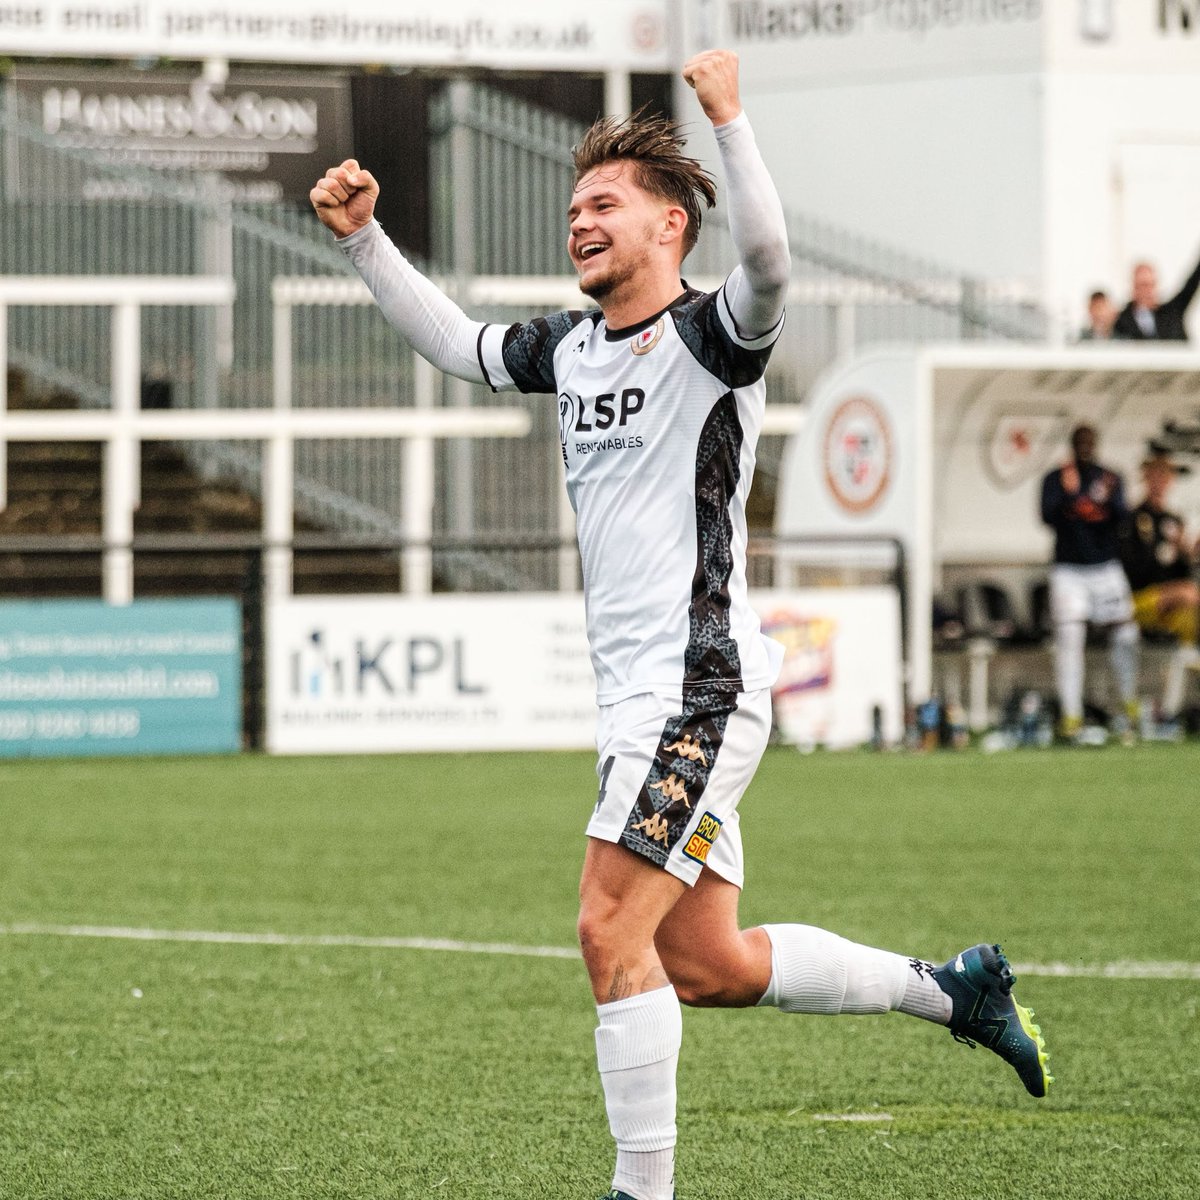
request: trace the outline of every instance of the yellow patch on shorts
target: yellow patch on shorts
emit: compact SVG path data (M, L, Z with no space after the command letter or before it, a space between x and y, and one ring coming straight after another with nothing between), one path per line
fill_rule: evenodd
M710 812L704 812L697 827L690 837L683 851L686 856L702 864L706 863L708 855L722 827L722 822Z

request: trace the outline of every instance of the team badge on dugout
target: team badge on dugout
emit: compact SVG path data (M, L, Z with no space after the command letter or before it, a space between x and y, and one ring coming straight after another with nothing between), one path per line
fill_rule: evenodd
M709 812L705 812L684 848L684 855L704 865L709 853L722 827L722 821Z
M646 329L635 335L631 341L631 348L633 353L638 356L646 354L658 343L662 336L664 329L664 319L660 318L655 325Z

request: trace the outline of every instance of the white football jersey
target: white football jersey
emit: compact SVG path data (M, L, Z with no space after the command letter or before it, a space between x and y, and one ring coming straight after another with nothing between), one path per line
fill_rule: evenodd
M745 510L765 404L764 369L783 322L764 335L748 339L739 335L722 290L707 295L690 289L663 312L634 327L611 331L599 312L562 312L509 327L486 325L478 337L478 357L485 379L495 389L556 394L567 487L577 519L589 640L600 705L645 692L678 696L700 687L749 692L773 684L784 650L764 635L747 598Z

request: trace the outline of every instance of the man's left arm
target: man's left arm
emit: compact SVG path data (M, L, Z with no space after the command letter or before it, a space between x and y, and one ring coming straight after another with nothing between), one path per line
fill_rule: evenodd
M754 135L740 101L735 53L715 49L695 56L683 68L683 77L696 91L698 100L713 125L724 170L726 205L731 236L740 261L725 286L725 299L738 332L747 340L761 337L777 328L783 313L790 276L791 260L783 209L775 187L758 150Z

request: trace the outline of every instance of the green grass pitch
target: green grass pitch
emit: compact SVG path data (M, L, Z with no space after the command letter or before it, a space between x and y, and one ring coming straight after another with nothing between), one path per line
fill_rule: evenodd
M596 793L591 758L581 753L360 758L91 761L0 764L0 1196L17 1200L120 1200L207 1197L593 1199L606 1189L612 1156L594 1064L594 1012L578 959L339 945L196 944L57 936L46 927L67 925L432 938L571 948L583 827ZM1046 1101L1033 1101L999 1058L955 1044L944 1030L903 1016L828 1019L766 1012L687 1012L680 1072L679 1200L1033 1200L1193 1200L1200 1192L1200 979L1028 975L1017 986L1046 1032L1057 1082ZM745 921L802 920L874 944L939 960L980 939L1000 940L1018 964L1200 963L1200 746L1149 746L1126 750L870 756L770 752L742 806L748 873Z

